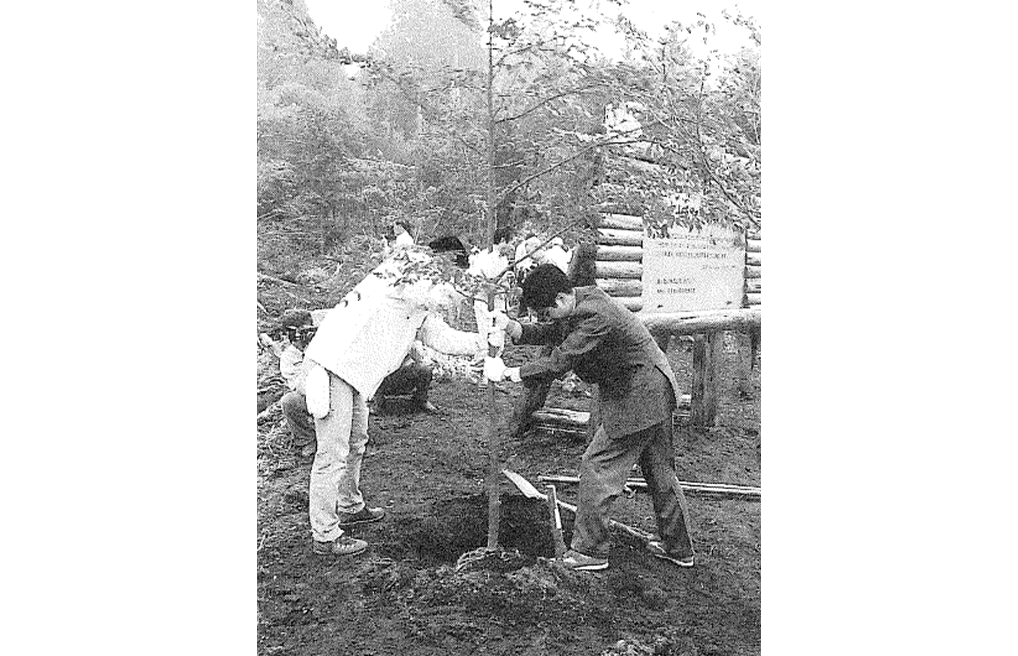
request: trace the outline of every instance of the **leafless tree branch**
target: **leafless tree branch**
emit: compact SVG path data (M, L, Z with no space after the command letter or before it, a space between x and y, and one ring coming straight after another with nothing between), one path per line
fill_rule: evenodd
M581 94L595 87L589 85L577 88L566 90L548 97L527 109L513 116L497 120L495 124L501 124L506 123L520 119L530 114L544 106L558 99L574 94Z
M596 148L611 145L621 145L634 143L638 143L638 140L628 140L624 141L600 141L586 146L575 153L526 177L512 185L504 192L500 196L495 204L496 207L503 202L514 192L523 187L531 181L540 177L574 160Z

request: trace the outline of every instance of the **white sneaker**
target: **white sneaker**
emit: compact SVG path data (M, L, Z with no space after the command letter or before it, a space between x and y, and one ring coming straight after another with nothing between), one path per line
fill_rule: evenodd
M682 557L672 552L668 552L665 547L663 541L652 540L647 543L647 549L656 557L673 563L680 567L688 568L694 566L694 559L693 555Z
M603 570L608 568L608 560L605 558L598 558L586 555L573 550L567 550L559 561L568 568L577 571L594 571Z

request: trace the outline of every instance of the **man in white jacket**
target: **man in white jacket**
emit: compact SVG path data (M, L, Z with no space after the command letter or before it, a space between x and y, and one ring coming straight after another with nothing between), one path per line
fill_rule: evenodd
M356 286L325 318L304 354L313 364L306 382L308 407L314 417L318 443L310 478L309 511L314 553L329 555L351 555L363 552L368 544L343 533L346 527L382 519L385 510L366 506L359 487L361 465L367 441L368 411L366 400L372 397L385 377L400 367L416 339L443 354L478 356L486 347L485 338L477 333L457 331L449 326L436 311L459 300L456 293L449 284L434 284L427 279L409 284L394 283L411 261L426 261L431 256L422 249L410 248L391 256Z

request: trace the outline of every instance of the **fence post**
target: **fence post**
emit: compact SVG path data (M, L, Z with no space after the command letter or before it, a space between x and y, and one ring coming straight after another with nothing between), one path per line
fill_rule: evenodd
M755 350L751 334L733 333L736 347L737 369L737 390L741 399L749 399L753 396L752 375L754 363Z
M722 331L699 333L694 336L691 408L691 424L701 427L710 427L714 425L717 414L718 393L717 386L717 373L719 369L722 346Z

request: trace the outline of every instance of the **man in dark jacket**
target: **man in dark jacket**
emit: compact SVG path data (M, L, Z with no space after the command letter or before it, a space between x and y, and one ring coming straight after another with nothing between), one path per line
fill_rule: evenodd
M502 315L494 321L517 344L555 344L550 354L517 368L505 368L498 358L486 364L486 375L493 380L506 379L518 382L574 371L583 381L599 385L601 423L584 454L580 465L579 498L571 549L563 556L563 563L576 570L598 570L607 568L609 547L608 520L612 500L622 492L626 480L635 463L639 462L651 494L660 537L647 546L654 555L684 567L692 567L694 552L689 533L688 507L675 473L671 418L679 391L666 357L645 327L633 313L595 286L573 288L565 274L555 266L547 263L534 269L523 283L522 306L534 309L545 324L521 324Z

